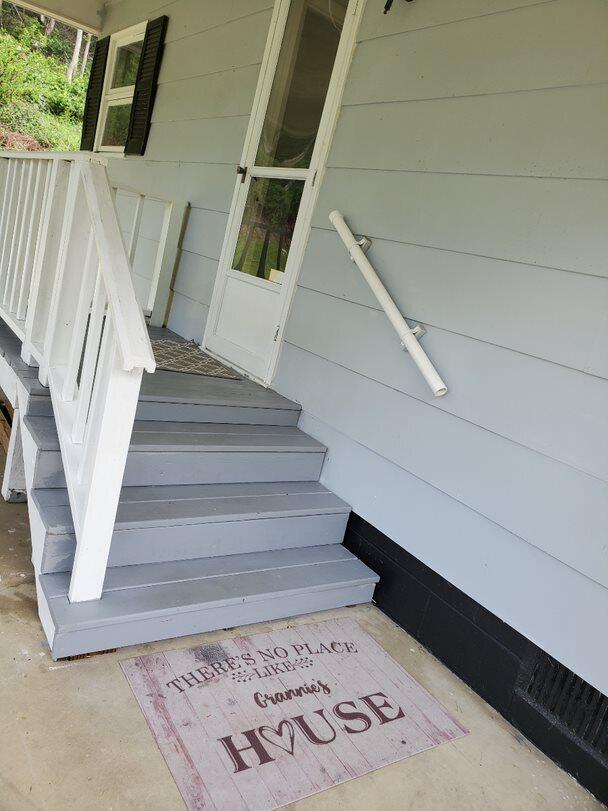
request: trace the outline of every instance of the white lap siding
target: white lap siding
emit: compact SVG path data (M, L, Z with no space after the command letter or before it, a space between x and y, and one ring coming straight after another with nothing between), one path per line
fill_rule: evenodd
M411 4L396 2L385 17L380 4L368 1L290 318L275 387L304 406L302 427L330 447L322 480L369 522L607 694L608 656L596 633L608 617L608 241L608 48L608 5L602 0L462 0L426 0ZM374 239L369 257L405 316L428 326L423 345L450 389L446 398L433 399L327 219L331 209L341 209L354 231Z

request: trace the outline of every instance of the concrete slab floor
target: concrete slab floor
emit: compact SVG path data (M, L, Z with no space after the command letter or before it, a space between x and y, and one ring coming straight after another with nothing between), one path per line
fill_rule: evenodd
M232 636L347 615L355 619L459 720L472 731L470 735L289 806L298 811L417 809L483 810L494 809L597 809L604 807L532 745L454 675L373 606L359 607L141 646L75 662L53 662L37 615L26 505L5 503L0 497L0 810L13 811L24 809L139 809L171 811L185 806L117 662L141 653L200 644Z

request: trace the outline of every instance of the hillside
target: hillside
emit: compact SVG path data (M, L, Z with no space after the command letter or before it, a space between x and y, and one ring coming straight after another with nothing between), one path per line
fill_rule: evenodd
M93 42L87 47L88 37L75 29L21 9L12 3L0 2L0 148L19 149L31 149L75 150L79 148L81 124ZM69 78L71 64L74 77Z

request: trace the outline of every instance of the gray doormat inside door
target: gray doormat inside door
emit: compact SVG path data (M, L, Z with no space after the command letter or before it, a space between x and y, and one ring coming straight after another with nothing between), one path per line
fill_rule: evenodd
M157 367L157 369L214 377L240 380L241 376L228 367L220 363L204 352L200 348L194 341L182 342L163 339L151 341Z

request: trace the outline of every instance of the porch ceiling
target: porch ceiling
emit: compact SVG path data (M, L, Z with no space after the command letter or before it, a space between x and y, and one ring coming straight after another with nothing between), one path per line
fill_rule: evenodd
M45 14L63 22L68 23L97 35L100 31L104 0L40 0L40 2L31 2L27 0L15 0L17 5L41 14Z

